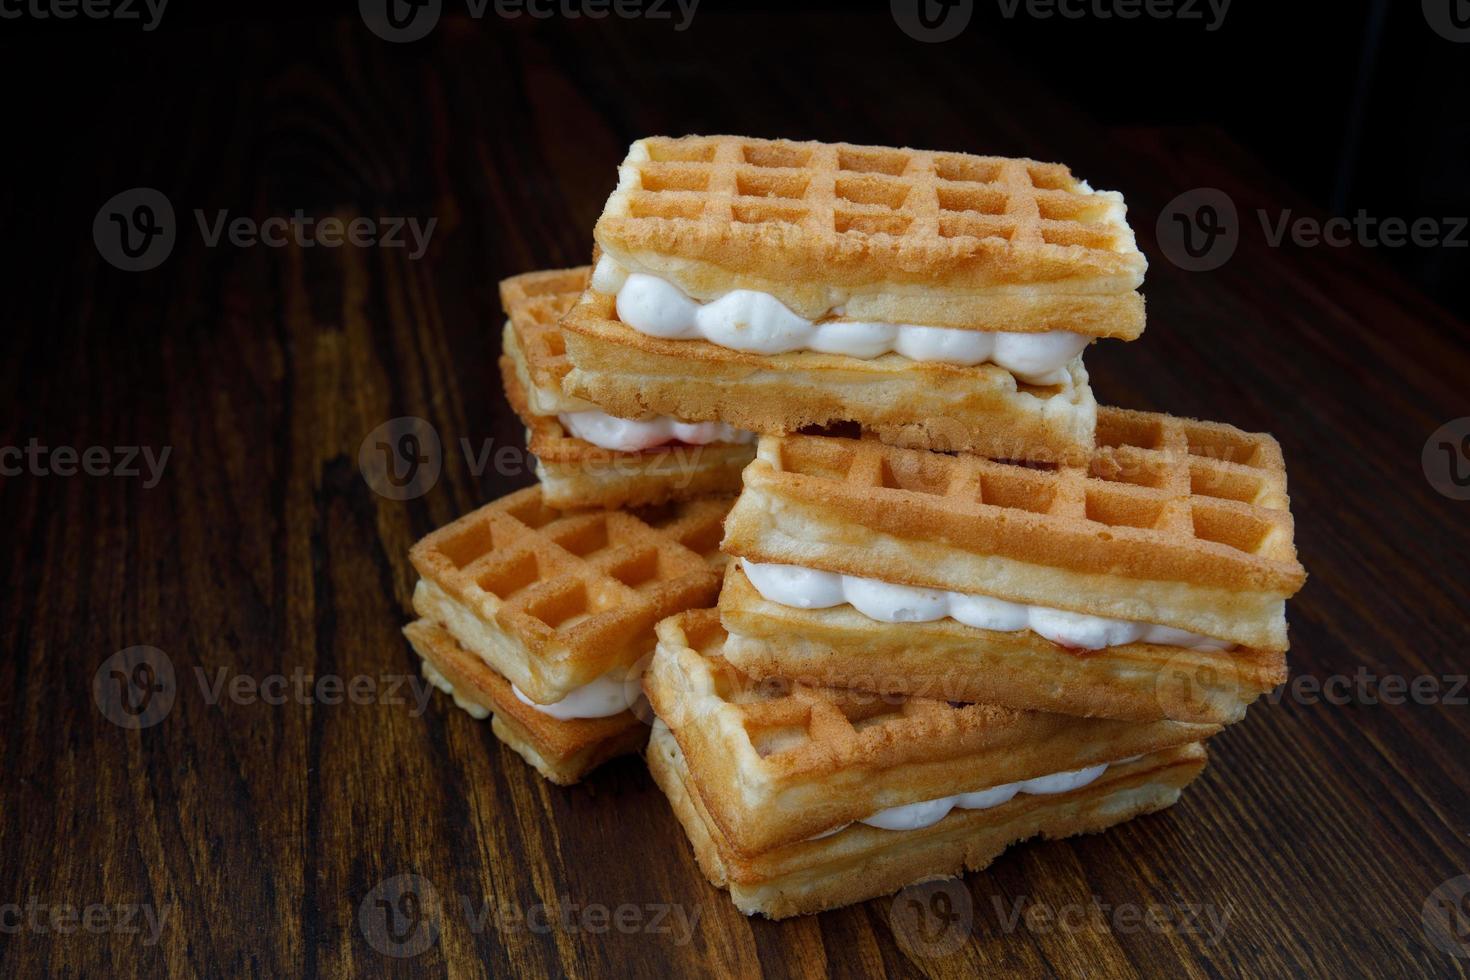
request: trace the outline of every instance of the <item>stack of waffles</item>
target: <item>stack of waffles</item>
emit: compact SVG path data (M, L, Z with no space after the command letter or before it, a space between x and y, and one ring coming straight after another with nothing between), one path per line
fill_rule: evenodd
M1223 425L1096 405L1082 358L1094 339L1136 340L1144 330L1143 269L1120 194L1094 190L1059 164L906 149L716 137L638 140L596 226L593 267L520 276L501 285L507 321L501 367L509 399L526 424L542 482L436 532L414 549L419 621L408 629L428 673L465 706L496 713L496 733L553 780L571 782L611 755L642 747L707 877L744 911L778 918L831 908L984 866L1012 842L1098 831L1171 804L1205 766L1204 743L1285 678L1285 601L1302 586L1280 450L1273 438ZM639 713L637 677L653 715Z

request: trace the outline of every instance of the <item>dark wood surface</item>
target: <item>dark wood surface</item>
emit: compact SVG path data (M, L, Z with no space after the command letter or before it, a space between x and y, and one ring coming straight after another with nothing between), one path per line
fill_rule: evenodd
M680 34L664 23L447 22L419 45L386 45L354 19L233 24L132 38L90 33L68 49L53 34L9 53L53 82L40 105L66 124L53 133L13 129L12 160L37 171L7 189L10 228L25 228L8 283L0 445L172 447L162 480L25 474L0 481L7 586L1 594L0 900L42 909L0 935L1 975L749 975L1463 975L1466 964L1434 945L1421 915L1435 887L1470 870L1470 708L1459 704L1324 703L1291 688L1213 742L1211 767L1177 807L1092 838L1021 846L962 884L971 908L957 950L913 930L890 899L784 923L747 920L701 878L677 824L638 760L621 760L572 790L551 786L437 693L420 718L412 703L270 704L200 690L220 676L412 677L416 663L400 635L414 578L405 551L419 535L531 479L520 456L476 475L459 444L521 445L496 381L499 277L581 261L625 143L640 134L733 131L1023 154L1066 161L1097 186L1122 189L1147 255L1150 328L1139 343L1100 345L1089 361L1099 400L1274 431L1285 449L1307 587L1289 607L1297 677L1464 675L1469 504L1435 493L1421 470L1421 448L1438 425L1468 413L1466 328L1413 292L1366 249L1270 248L1250 217L1233 260L1214 272L1182 272L1154 241L1159 209L1184 189L1218 186L1242 209L1311 210L1217 131L1103 128L1069 108L1068 94L1026 84L1028 65L907 41L886 18L812 17L789 28L711 13ZM191 210L438 217L428 255L412 262L403 250L204 247ZM90 236L94 213L113 193L142 184L165 190L179 215L179 244L159 269L126 274L101 261ZM369 431L401 415L428 419L446 446L438 484L418 499L390 501L367 486L356 458ZM93 697L93 675L116 650L156 646L175 670L175 703L158 724L134 731L110 722ZM384 956L359 913L398 875L422 875L440 901L437 937L415 958ZM567 906L645 909L661 902L695 921L689 941L655 928L594 934L558 923ZM140 907L165 916L157 940L126 928L56 930L51 910ZM1152 929L1125 914L1051 927L1045 914L1094 904L1169 911L1174 921ZM1177 921L1190 908L1226 921L1215 937ZM48 70L76 58L98 69L88 80ZM539 906L553 910L550 930L515 924ZM467 910L503 910L479 929ZM1015 902L1035 910L1007 928Z

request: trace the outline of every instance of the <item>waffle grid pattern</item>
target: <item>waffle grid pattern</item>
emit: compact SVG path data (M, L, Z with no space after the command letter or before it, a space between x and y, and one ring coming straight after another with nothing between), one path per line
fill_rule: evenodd
M952 704L941 700L817 687L773 678L756 682L723 658L722 649L726 636L716 610L694 610L660 624L661 640L668 649L686 648L697 654L682 658L693 689L712 693L720 703L713 712L734 717L769 775L779 777L840 770L858 759L878 766L905 761L915 746L927 746L932 753L971 735L1018 721L1023 715L1005 708L981 704ZM745 755L741 747L731 746L732 756Z
M781 442L781 469L794 474L832 481L847 488L842 492L880 498L917 493L944 497L959 509L1021 511L1074 526L1079 520L1102 526L1140 529L1161 542L1206 541L1270 561L1294 562L1293 525L1287 506L1285 470L1279 446L1269 435L1244 432L1231 426L1100 406L1098 414L1097 447L1084 464L1024 464L898 449L870 440L788 437Z
M1036 251L1048 247L1079 248L1111 262L1121 253L1137 254L1132 235L1115 200L1085 191L1066 166L1029 160L887 148L719 137L643 140L650 159L625 162L638 171L639 185L626 191L630 218L700 220L714 223L795 226L823 239L831 235L884 235L920 241L939 239L1004 239L1016 251Z
M431 534L414 547L411 557L416 568L451 594L491 614L502 628L516 635L534 650L556 646L591 655L650 627L661 618L712 598L725 558L717 551L728 500L710 499L635 512L563 512L544 505L539 485L506 496Z
M586 289L590 278L591 267L528 273L503 280L500 285L501 306L513 323L532 381L540 387L558 388L572 366L567 356L559 322Z

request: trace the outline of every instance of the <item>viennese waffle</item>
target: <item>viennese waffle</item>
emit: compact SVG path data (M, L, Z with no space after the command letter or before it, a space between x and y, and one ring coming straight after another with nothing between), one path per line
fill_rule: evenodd
M1096 337L1136 338L1145 324L1140 286L1146 266L1129 227L1121 194L1093 190L1063 166L1029 160L845 144L698 136L635 141L619 170L619 182L593 232L602 251L626 270L663 277L697 300L708 301L737 288L765 291L808 320L822 318L838 306L852 319L990 331L1068 331Z
M892 354L870 360L812 352L766 355L732 350L698 340L663 340L642 334L619 322L612 297L589 290L561 323L573 368L565 380L566 390L618 416L667 415L690 421L718 421L758 433L788 433L806 427L853 421L893 444L1025 458L1053 458L1091 448L1097 406L1079 356L1069 366L1067 383L1040 387L1023 384L1007 371L990 363L971 366L912 361Z
M1099 414L1098 449L1087 459L1040 467L899 449L873 441L795 436L763 439L726 526L725 551L751 561L797 566L923 589L990 597L1047 609L1164 626L1239 647L1214 651L1138 642L1088 652L1064 649L1028 631L995 632L944 619L927 622L877 622L847 604L802 610L764 600L742 572L731 570L719 607L732 636L726 656L748 672L846 685L878 677L885 689L1087 716L1227 722L1240 718L1249 703L1284 679L1287 641L1283 601L1301 587L1306 575L1296 558L1283 461L1275 440L1222 425L1104 407Z
M646 742L647 726L631 709L610 717L562 720L550 717L516 698L510 684L477 656L465 650L445 628L424 618L406 625L404 633L423 661L424 675L453 698L458 706L480 720L492 714L492 732L549 780L560 785L574 784L596 767L617 756L638 752Z
M727 497L687 502L644 511L562 511L546 506L539 486L518 491L486 505L425 537L409 553L421 578L414 592L414 607L419 616L445 626L456 639L539 704L552 704L610 671L629 669L653 649L655 622L680 611L711 604L717 593L724 559L717 548L722 518L730 506Z
M587 292L562 323L573 368L566 389L623 418L650 411L693 421L717 421L768 434L851 421L895 444L1031 459L1091 448L1096 406L1079 356L1070 356L1092 337L1137 338L1144 326L1144 302L1137 291L1146 265L1129 228L1120 194L1094 191L1059 164L880 147L715 137L649 138L633 143L595 233L602 255ZM751 307L732 308L723 335L681 333L659 312L645 325L625 306L632 275L663 283L672 304L712 304L739 296L785 307L768 325ZM996 345L1034 344L1070 334L1076 345L1055 350L1043 369L1032 355L962 353L978 334L992 334ZM814 346L764 336L788 315L826 332L829 340ZM894 336L872 348L855 338L891 329ZM908 330L911 347L893 339Z
M561 385L570 368L558 322L585 289L591 269L587 267L527 273L500 282L501 301L508 318L504 328L500 368L508 402L527 427L529 451L537 458L537 472L547 504L557 507L620 507L645 505L738 491L740 470L754 457L753 444L714 443L700 446L673 444L633 453L605 449L569 434L557 416L597 408L589 402L566 395Z
M1138 724L1078 719L919 699L866 697L856 692L753 682L721 657L724 634L713 611L692 611L659 624L659 647L644 686L659 718L647 752L650 768L689 836L701 867L714 885L728 888L738 908L776 918L821 910L881 895L918 881L983 867L1010 844L1039 834L1056 837L1103 829L1133 816L1170 805L1205 764L1200 740L1218 731L1215 726L1168 723ZM1101 763L1112 763L1095 782L1055 795L1022 794L986 809L953 809L936 822L912 830L888 830L853 822L883 809Z

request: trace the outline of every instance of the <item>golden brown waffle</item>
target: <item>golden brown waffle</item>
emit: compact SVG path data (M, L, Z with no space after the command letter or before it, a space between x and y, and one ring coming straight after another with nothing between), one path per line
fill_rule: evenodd
M818 319L840 304L854 319L990 330L1023 331L1066 330L1098 337L1137 338L1144 326L1143 299L1136 293L1147 265L1128 226L1121 194L1094 191L1061 165L1027 160L880 147L716 137L647 138L634 143L619 170L619 182L595 228L602 251L627 270L658 275L705 302L738 287L768 292L807 319Z
M522 363L529 379L528 389L553 394L561 391L562 381L570 368L558 322L586 288L591 270L588 266L528 273L501 280L500 285L501 302L519 347ZM534 406L539 414L553 414L558 411L576 410L572 408Z
M783 679L822 686L897 693L955 701L992 703L1015 709L1145 722L1165 719L1226 725L1242 719L1251 703L1287 680L1285 653L1241 648L1223 652L1134 643L1092 651L1068 650L1030 631L998 632L976 629L951 619L894 625L873 620L847 605L824 609L800 609L771 602L760 595L736 563L727 572L718 607L724 625L731 633L723 650L728 661L750 677Z
M636 507L716 495L732 495L740 490L740 472L754 457L755 445L718 443L699 446L673 444L639 452L621 452L604 449L570 435L555 415L536 415L530 411L521 374L514 357L507 354L499 360L508 403L527 426L529 452L537 458L536 476L541 481L545 503L557 508L590 507Z
M1096 406L1080 356L1071 363L1069 384L1037 387L1021 383L1009 372L990 363L967 367L937 362L916 362L892 354L871 360L811 352L765 355L732 350L699 340L663 340L642 334L617 321L613 298L589 291L561 323L573 369L565 379L565 391L622 418L664 414L688 421L721 421L749 431L773 434L794 432L804 427L854 421L886 441L927 448L1033 458L1051 458L1092 449Z
M783 846L753 857L737 853L707 809L679 745L667 727L655 723L646 758L653 777L665 794L690 840L702 871L715 887L726 888L740 911L778 919L844 906L891 893L911 884L985 868L1011 844L1039 836L1051 839L1098 832L1137 816L1170 807L1206 764L1202 745L1185 745L1109 768L1099 780L1081 789L1054 797L1022 795L989 810L955 810L932 826L912 831L889 831L856 824L832 836Z
M562 786L577 782L590 771L613 757L640 751L646 740L647 727L631 710L607 718L558 720L527 706L515 697L510 684L475 655L463 649L445 629L427 620L416 620L404 628L404 633L426 665L425 675L452 696L458 705L479 719L492 712L492 732L550 780Z
M445 626L463 646L480 656L536 703L550 704L611 670L628 668L653 648L655 622L685 609L711 605L717 595L724 559L717 547L722 519L730 504L727 498L700 500L640 512L561 511L545 505L540 487L530 487L494 501L423 538L409 555L421 578L413 598L417 615Z
M1069 611L1170 626L1262 650L1287 649L1284 601L1301 587L1306 575L1296 557L1283 460L1275 439L1224 425L1104 407L1098 411L1098 449L1090 456L1039 467L902 449L867 440L793 436L761 439L756 460L744 472L744 490L727 522L724 550L757 562L801 565L908 585L979 594Z
M1218 726L1167 722L1141 723L1083 719L970 704L751 680L730 664L722 654L726 638L715 610L696 610L659 623L659 645L643 683L656 715L671 728L687 759L704 805L735 852L749 856L803 840L888 808L1118 760L1202 740L1218 732Z

